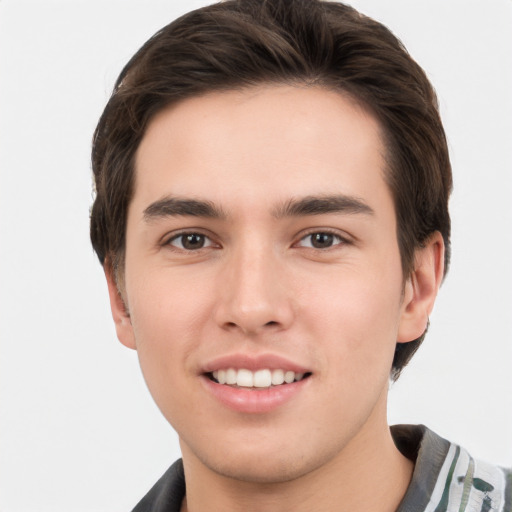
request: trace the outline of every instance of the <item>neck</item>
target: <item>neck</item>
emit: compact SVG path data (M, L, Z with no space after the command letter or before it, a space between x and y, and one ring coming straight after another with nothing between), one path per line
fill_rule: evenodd
M219 512L227 510L235 512L278 512L290 510L301 512L314 510L320 512L359 512L368 511L391 512L396 510L406 491L412 476L414 464L404 457L396 448L385 420L376 425L371 417L367 423L349 443L326 464L294 480L275 483L263 483L246 482L223 476L204 466L186 446L182 446L187 490L187 496L181 512Z

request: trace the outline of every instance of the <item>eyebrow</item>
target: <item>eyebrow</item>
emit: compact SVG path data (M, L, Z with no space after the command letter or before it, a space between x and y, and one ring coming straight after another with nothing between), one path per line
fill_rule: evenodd
M357 197L344 195L329 195L327 196L309 196L298 199L292 199L288 201L281 206L274 210L273 215L277 218L301 216L310 216L334 213L374 215L374 211L369 205Z
M291 199L273 210L272 215L276 218L311 216L333 213L374 215L374 210L359 198L345 195L331 195L329 196L308 196L298 199ZM226 219L227 215L222 209L210 201L170 197L166 197L153 203L146 208L143 213L144 221L149 222L161 218L172 216L188 216L217 219Z
M166 197L153 203L144 210L143 215L145 221L148 222L161 218L172 216L188 216L219 219L228 217L223 211L213 203L209 201L168 197Z

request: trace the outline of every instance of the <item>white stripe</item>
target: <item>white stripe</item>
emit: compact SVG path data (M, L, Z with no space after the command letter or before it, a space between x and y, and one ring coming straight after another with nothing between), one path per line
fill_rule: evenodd
M506 482L504 473L500 468L481 461L475 461L475 472L474 477L479 478L493 486L495 489L487 494L491 500L492 504L492 511L500 512L504 512L505 496L505 490ZM479 504L478 512L480 511L481 505L485 496L485 494L473 488L470 498L470 503L471 501L472 497L475 503Z
M461 448L457 462L455 466L449 491L447 510L450 511L458 512L462 499L464 487L464 481L459 482L458 478L463 477L467 474L471 460L469 454ZM424 512L434 512L442 498L451 465L455 456L457 445L451 444L450 449L441 470L429 503ZM469 508L465 512L473 512L473 509Z
M455 455L456 447L454 444L451 444L448 452L442 467L439 473L437 481L431 496L428 504L425 509L425 512L434 512L436 508L442 497L449 470Z
M493 491L489 492L483 492L472 486L469 496L468 502L465 512L480 512L484 501L488 497L491 501L491 512L510 512L504 510L505 495L504 495L506 482L504 472L499 468L491 465L487 463L474 460L474 473L473 478L478 478L494 487ZM453 474L449 492L449 496L447 508L448 512L458 512L461 504L464 486L464 479L468 471L471 458L465 450L461 448L458 460ZM436 484L429 503L425 509L425 512L434 512L436 508L441 500L450 468L456 453L456 445L451 444L450 448L439 474ZM459 477L462 477L459 483Z

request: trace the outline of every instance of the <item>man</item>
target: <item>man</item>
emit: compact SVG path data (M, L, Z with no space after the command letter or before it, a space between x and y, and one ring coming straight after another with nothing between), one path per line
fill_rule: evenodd
M423 72L386 28L342 4L302 0L226 1L191 13L162 29L140 49L123 70L94 135L93 162L97 194L91 216L91 240L106 274L117 335L122 343L137 351L143 373L157 405L178 433L183 456L136 507L135 511L414 510L512 510L511 473L473 460L466 452L423 427L387 427L386 404L389 377L396 379L423 340L434 301L449 262L450 221L447 206L451 185L450 162L434 92Z

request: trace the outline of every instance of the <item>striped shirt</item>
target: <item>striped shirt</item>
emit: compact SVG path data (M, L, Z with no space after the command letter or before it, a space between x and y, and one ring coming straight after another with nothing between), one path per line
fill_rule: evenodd
M396 445L405 456L416 462L412 480L397 512L512 512L512 471L473 459L465 449L442 438L423 426L399 425L391 428Z
M512 512L512 471L475 460L463 448L440 437L422 425L398 425L390 428L396 445L404 455L416 463L411 482L397 512ZM179 512L185 493L185 480L181 458L173 464L135 508L132 512Z

